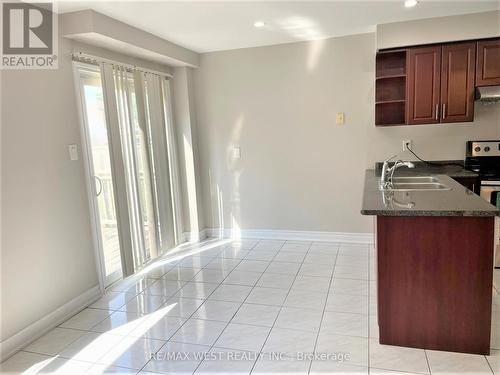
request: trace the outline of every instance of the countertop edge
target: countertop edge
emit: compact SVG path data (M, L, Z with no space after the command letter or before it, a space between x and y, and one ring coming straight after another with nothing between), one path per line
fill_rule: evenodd
M383 198L378 187L376 171L368 169L365 173L364 189L362 203L360 211L361 215L372 216L416 216L461 217L493 217L500 216L500 210L466 188L456 181L451 177L447 175L433 175L441 180L452 189L450 194L454 194L453 199L466 200L474 203L465 205L455 204L448 198L443 207L435 209L432 205L424 204L419 208L405 208L383 207L387 202L381 203ZM420 201L430 199L431 195L421 196L416 201L418 207ZM461 191L467 194L456 195ZM440 193L447 194L447 190Z
M361 209L360 213L365 216L434 216L457 217L493 217L500 216L500 211L496 212L489 212L483 211L473 212L447 211L396 211L374 210L367 210Z

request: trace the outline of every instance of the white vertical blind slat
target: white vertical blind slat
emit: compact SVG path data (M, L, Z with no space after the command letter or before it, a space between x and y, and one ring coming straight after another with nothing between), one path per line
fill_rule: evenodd
M156 75L144 73L146 85L145 87L148 107L149 128L150 128L154 162L157 196L159 222L159 229L160 247L162 252L175 246L175 236L173 214L173 209L171 199L170 178L166 131L166 122L163 114L162 105L162 99L160 81L160 77Z
M173 119L171 88L170 81L166 80L161 80L161 89L163 100L163 109L165 121L166 136L170 176L172 196L172 205L174 209L173 215L174 221L175 245L179 244L182 240L182 216L181 205L180 186L179 167L177 153L177 147Z
M156 214L157 210L156 200L154 199L155 193L154 183L155 185L154 167L152 159L152 151L149 145L150 136L147 121L146 107L147 103L144 88L144 83L143 74L136 70L133 75L134 82L138 125L138 139L140 146L138 151L143 165L143 176L145 208L146 217L144 218L147 223L148 231L148 237L145 241L150 253L151 258L158 257L158 247L160 242L158 238L158 233L157 229L159 221Z
M109 146L111 155L111 165L113 177L113 186L115 193L115 203L117 211L117 217L123 275L126 276L133 274L135 270L134 264L133 247L133 241L130 229L130 224L131 220L128 208L128 201L126 191L120 187L126 186L126 176L119 122L119 114L117 93L115 89L115 83L113 69L111 65L102 63L100 65L103 86L106 120L108 131Z

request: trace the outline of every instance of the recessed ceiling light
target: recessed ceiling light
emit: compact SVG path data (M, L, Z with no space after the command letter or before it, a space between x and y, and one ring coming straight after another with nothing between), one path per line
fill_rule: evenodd
M407 7L408 8L416 6L418 3L418 1L416 0L406 0L404 4L406 8Z
M265 26L267 24L263 21L258 21L254 22L254 27L259 28L261 28Z

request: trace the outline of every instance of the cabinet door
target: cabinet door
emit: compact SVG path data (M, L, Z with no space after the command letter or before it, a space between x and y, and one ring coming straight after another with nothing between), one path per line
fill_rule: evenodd
M440 84L441 62L441 46L410 48L408 54L408 65L407 106L407 124L426 124L439 123Z
M495 40L479 41L477 44L477 58L476 81L476 86L500 85L500 38Z
M445 123L452 122L473 121L474 91L475 59L475 51L476 43L471 43L449 44L442 47L441 93L441 122Z

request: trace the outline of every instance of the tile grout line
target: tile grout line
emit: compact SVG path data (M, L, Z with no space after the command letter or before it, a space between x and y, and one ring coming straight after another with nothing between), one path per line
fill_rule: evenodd
M60 326L72 318L72 317L65 321L55 328L61 328L77 330L85 333L73 341L66 345L56 354L56 356L64 359L70 361L74 360L76 361L80 361L82 360L77 360L72 357L68 358L60 356L60 353L66 349L71 345L86 335L92 333L99 334L99 337L107 332L95 332L90 330L103 322L103 321L107 319L117 311L110 311L111 313L94 325L87 330L83 329L61 327ZM99 359L101 358L113 349L111 348L106 350ZM88 363L92 363L92 367L97 364L100 364L96 361L92 362L88 361L82 361ZM121 338L120 341L127 336L109 334ZM81 311L90 308L88 307ZM101 310L104 311L109 311L111 310ZM25 351L24 348L20 351ZM43 353L38 353L34 352L37 354L41 354ZM73 316L79 315L78 313ZM91 369L89 368L86 372Z
M97 363L85 360L79 359L68 358L59 356L59 354L52 355L26 350L23 349L18 352L23 352L33 354L44 356L48 357L48 359L54 359L58 358L65 361L76 361L74 362L89 364L89 368L83 373L87 373L90 369L92 367L97 364ZM3 364L5 361L1 363ZM116 366L114 367L118 367L120 366ZM132 370L136 371L133 369L132 369Z
M89 309L96 310L106 311L110 313L102 320L98 322L94 325L88 329L69 328L63 327L58 326L57 328L64 329L71 329L79 331L83 333L81 337L88 333L105 334L107 333L113 335L112 333L105 332L101 332L93 331L92 329L107 319L116 312L120 312L127 313L127 311L118 310L131 301L135 297L140 295L149 296L149 294L145 294L145 292L149 287L155 283L160 280L169 280L164 278L165 275L173 269L177 267L184 268L188 268L195 269L195 267L187 266L189 267L182 267L181 263L183 259L189 259L186 257L195 256L203 256L203 253L197 253L195 254L188 254L183 258L174 264L164 273L158 278L148 278L146 274L143 277L136 279L132 285L140 283L143 280L155 280L150 284L143 288L128 299L117 309L107 309L92 307L88 307ZM186 284L190 282L204 269L209 269L205 267L207 267L210 262L220 257L224 249L222 249L215 255L210 257L211 261L206 264L205 266L201 267L199 271L195 273L191 279L186 281L182 280L176 280ZM165 342L176 334L176 333L199 309L208 299L212 295L215 290L206 298L202 300L203 302L187 319L184 317L177 318L185 320L174 333L171 334ZM160 297L165 297L166 301L159 307L152 312L159 310L163 306L178 293L178 291L170 296L166 295L157 295ZM269 263L266 268L261 274L257 282L267 270L271 263L277 255L281 249L287 241L286 240L276 253L272 260L267 263ZM237 267L244 259L239 259L239 262L217 286L218 288L222 283ZM152 339L150 338L145 338L141 336L138 337L132 336L131 337L129 332L127 335L115 335L123 338L132 337L137 338ZM115 291L110 291L117 294L124 294L128 293L133 294L127 290ZM80 338L76 338L75 340L69 343L61 350L63 350L79 339ZM133 312L141 316L144 313L138 312ZM249 249L251 250L256 247L259 242ZM149 314L145 312L143 316L147 316ZM34 353L43 355L42 353L32 352ZM96 364L99 362L87 362ZM186 285L184 285L178 290L180 290ZM253 290L256 285L251 289ZM240 309L243 303L240 305ZM235 259L233 258L227 258L230 259ZM180 296L179 298L184 298Z
M166 297L166 301L157 308L149 313L145 313L135 312L133 313L140 314L145 314L142 316L146 316L158 310L163 306L179 292L182 288L208 265L208 264L200 268L200 270L193 275L193 278L186 282L180 289L170 296L166 296L162 295L162 297ZM120 307L121 308L129 302L135 297L142 294L143 295L144 291L157 281L161 279L166 280L162 277L176 267L196 269L193 267L183 267L178 264L183 260L179 260L171 269L163 274L159 279L155 279L156 281L148 285L138 293ZM109 332L100 332L92 331L93 328L100 324L107 319L116 312L120 312L127 313L126 311L117 310L99 309L105 311L112 311L108 316L91 327L90 330L85 330L81 329L80 331L86 332L86 334L90 333L94 333L102 335L107 333ZM149 338L145 338L142 336L137 337L131 336L129 332L128 334L124 335L114 335L122 338L122 340L126 338L131 337L136 338L138 342L140 338L141 339L146 340L151 340L164 341L164 344L154 353L156 353L163 347L164 347L168 340L160 340ZM191 317L199 308L203 303L194 310L192 314L187 318L181 317L177 317L185 320L173 334L168 337L171 338ZM146 275L134 281L134 285L142 281L148 279ZM78 338L67 345L60 351L62 351L68 347L79 339L85 335L83 335ZM107 354L113 349L109 349L99 358L103 358ZM97 365L102 364L97 361L93 362L89 362L85 361L87 363L92 363L93 365ZM197 255L198 254L190 254L186 255L183 259L188 258L186 257ZM138 372L142 371L142 369L151 361L147 361L146 363ZM212 260L218 257L222 250L218 254L212 257ZM122 291L117 292L120 293L126 293L128 292ZM73 360L71 357L67 360ZM176 280L180 281L184 282L184 280ZM232 271L227 274L229 275ZM90 309L95 309L94 307ZM113 364L109 366L114 366Z
M426 361L428 368L429 374L432 374L430 364L427 353L427 351L428 350L424 349L424 353L426 360Z
M57 354L57 355L84 336L90 333L100 334L98 335L109 334L121 338L121 341L128 337L132 337L136 339L163 341L165 343L154 353L156 353L164 347L170 338L174 336L178 331L198 310L215 290L205 299L204 298L202 304L190 314L188 318L182 317L177 317L180 319L186 319L173 334L171 334L167 340L147 338L140 336L130 336L130 333L123 335L119 335L106 332L99 332L91 330L107 319L112 315L117 312L127 313L128 312L119 310L134 298L140 295L148 296L144 292L153 284L160 280L169 280L163 278L168 272L177 267L195 269L195 267L183 267L179 264L184 260L197 255L202 256L201 253L187 254L183 257L175 262L169 270L164 273L158 278L147 277L147 274L138 278L131 277L133 281L129 287L125 290L110 290L108 291L119 294L134 293L126 291L131 287L141 282L148 282L145 280L155 280L143 288L142 288L116 310L114 309L105 309L88 306L79 312L70 317L64 322L53 328L68 329L83 332L81 336L72 341L66 345ZM88 329L84 329L60 326L86 309L104 311L110 312L107 316ZM181 280L176 281L186 282L182 287L173 294L169 296L161 295L157 295L160 297L164 297L167 299L160 306L149 313L132 312L141 315L146 316L158 310L163 306L179 292L187 283L192 281L201 271L207 267L209 263L220 256L225 249L223 248L214 256L212 256L210 261L205 266L200 267L199 271L195 273L191 279L187 281ZM71 361L73 360L92 364L92 366L102 364L97 361L83 361L70 358L60 357L60 358ZM46 354L25 350L25 349L29 344L19 351L41 355L46 355ZM239 259L238 263L228 274L223 280L228 277L244 259ZM103 357L113 349L111 348L103 354L99 359ZM147 361L146 364L137 372L139 372L151 361ZM218 285L216 289L222 284L222 280ZM260 242L259 240L250 250ZM107 294L105 293L101 298ZM193 299L197 298L189 298Z
M169 343L173 341L169 341L192 317L208 299L222 284L225 279L229 276L244 259L239 259L238 264L230 271L228 273L213 291L208 295L206 299L203 299L203 303L201 304L189 315L181 326L179 326L177 330L175 330L173 334L169 336L169 337L165 342L155 353L157 353ZM209 262L196 273L193 277L193 279L204 269L208 266ZM139 373L151 362L150 358L144 365L138 372ZM222 249L218 255L214 256L212 260L219 257L219 255L226 249ZM201 361L193 372L194 373L196 371L203 361ZM257 245L261 241L259 240L250 250ZM207 352L211 350L212 346L211 345ZM225 329L225 327L221 332L221 335ZM182 288L175 292L178 293ZM219 338L220 334L214 342ZM201 345L199 344L192 344L195 345ZM225 257L220 259L226 259ZM190 344L188 343L182 343L185 344ZM236 312L240 309L238 308ZM207 344L203 346L208 346ZM183 297L178 297L181 298Z
M227 327L246 301L251 292L256 288L259 281L265 273L273 273L271 272L267 272L271 264L274 262L280 263L280 261L274 260L289 241L285 241L275 254L271 260L267 261L268 265L262 272L258 272L261 274L254 285L252 286L248 295L240 304L240 305L222 331L211 346L205 345L210 350L215 347L215 343ZM164 341L164 342L158 350L159 351L169 342L175 342L168 340L175 335L188 320L192 318L192 317L217 289L222 285L224 280L242 263L245 258L241 259L238 259L238 263L227 274L222 281L218 282L217 287L203 299L203 302L190 314L188 318L178 317L186 320L170 335L166 341L159 339L159 340L150 338L151 340ZM371 280L370 276L371 272L371 259L372 259L370 246L369 248L368 265L368 285L369 289L368 294L368 319L370 319L370 314L371 308L370 304L371 290L370 284L377 281L375 280ZM333 270L330 280L327 295L327 299L324 306L322 315L314 347L315 351L319 338L320 330L324 315L326 311L326 307L330 293L330 290L333 284L334 279L334 272ZM206 266L215 259L235 259L233 258L220 258L224 250L222 248L215 256L211 256L209 263L199 269L193 276L193 278L184 283L197 282L193 279L205 269L211 270ZM176 267L187 268L195 268L193 267L183 267L178 264L176 264L158 279L153 278L149 278L149 280L155 280L150 284L149 284L140 292L134 295L129 301L133 299L134 297L144 293L152 285L158 281L161 280L164 275ZM298 276L304 264L304 259L310 252L313 243L312 241L307 250L304 254L304 258L300 264L299 268L295 275L292 285L288 289L287 297L288 296L294 283ZM100 362L91 362L84 360L79 360L71 358L66 358L60 357L61 359L91 364L90 368L85 371L89 371L95 365L100 365ZM279 309L278 313L262 347L264 347L279 316L284 306L286 300L285 296L285 300ZM56 328L79 331L86 333L92 332L101 334L105 334L108 332L96 332L88 330L75 328L57 326ZM169 302L167 301L171 299L186 285L184 285L171 296L165 296L167 299L162 305L152 312L159 310L163 306ZM124 312L119 310L114 310L89 307L89 309L101 310L111 312L103 321L107 319L117 311ZM368 321L368 353L369 355L370 343L370 331L371 333L370 321ZM340 264L337 264L341 244L338 245L336 259L333 268L334 268ZM429 373L431 373L427 350L424 350ZM47 354L35 352L22 349L21 351L47 356ZM485 355L484 357L490 369L494 374L493 369ZM200 252L195 254L187 255L189 257L203 256ZM371 373L370 362L370 357L368 354L368 372ZM142 280L147 280L146 275L134 282L138 283ZM122 337L123 340L127 337L133 337L129 334L125 335L115 335ZM257 359L253 364L251 371L253 371L258 361ZM79 339L79 337L64 347L66 348ZM193 299L199 299L201 298L185 297L180 297L178 298ZM145 365L139 370L140 373L144 368L150 361L147 361ZM197 371L199 367L204 361L201 361L196 368L195 371ZM312 360L309 366L309 372L312 367ZM133 338L140 339L145 337L140 336ZM127 293L123 291L113 292L116 293ZM253 324L241 323L242 324L254 326ZM253 247L257 246L258 243L264 240L260 240ZM252 261L259 261L252 259L246 259ZM264 286L259 286L263 288L271 288ZM321 276L309 276L312 277L323 277ZM212 269L215 271L219 271L219 269ZM297 263L295 262L284 262L287 263ZM107 366L114 366L113 363ZM199 283L205 283L203 280ZM236 285L234 284L225 284L228 285ZM209 319L200 319L203 320L211 320ZM274 305L266 305L270 307ZM101 320L96 326L102 322ZM235 302L233 301L225 301L228 302ZM276 289L275 287L270 289ZM155 296L154 294L149 296ZM246 351L245 349L240 351ZM132 370L136 371L138 370L133 369ZM124 305L128 303L127 301Z
M487 356L484 356L485 359L487 364L489 367L493 375L495 375L495 372L492 366L489 361L488 362ZM491 354L491 348L490 350L490 356Z
M229 325L231 321L236 315L257 285L262 276L270 265L272 261L272 260L271 260L265 269L258 278L248 294L241 303L239 307L235 312L224 328L214 341L212 345L210 347L209 351L212 350L218 340L222 335ZM279 252L285 244L286 242L285 240L283 243L276 253L273 257L272 259L274 259ZM193 374L197 371L204 361L203 359L198 365L193 372ZM255 245L250 251L254 250L257 245L264 240L259 240ZM256 359L250 371L251 372L256 363L257 359ZM241 350L244 351L246 350Z
M238 259L234 258L220 258L223 259L239 260L238 264L229 271L227 275L219 282L217 287L205 298L203 299L203 303L194 310L192 314L187 317L185 322L166 340L165 344L160 347L156 353L162 349L168 342L176 342L170 340L182 327L187 321L193 317L193 316L209 298L219 287L223 285L224 280L240 265L245 258ZM226 325L214 342L214 344L223 332L236 313L237 313L243 304L246 299L240 303L240 306L233 315L230 320ZM189 282L195 278L203 269L209 269L205 267L207 267L210 262L209 262L196 273L193 277ZM254 246L249 249L251 252L262 240L258 240ZM219 257L225 249L222 249L219 254L213 257L212 261ZM151 360L149 360L139 371L143 370ZM193 372L196 371L203 361L201 361ZM240 284L225 284L228 285L233 285L246 286ZM225 302L235 302L233 301L222 301ZM208 350L209 350L214 346L212 345ZM202 344L191 344L194 345L200 345ZM189 344L188 342L183 344ZM182 296L178 298L183 298ZM203 318L199 320L204 320ZM207 345L202 345L204 346L209 346ZM261 278L259 278L256 282Z
M295 274L292 283L288 289L287 293L284 299L282 304L279 306L279 310L278 313L275 318L272 325L269 330L259 352L259 354L262 353L263 348L264 348L271 333L275 326L276 322L277 321L285 303L289 295L294 283L301 268L302 268L303 262L309 252L311 245L312 247L312 242L311 242L304 256L299 268ZM253 372L257 363L258 359L257 358L249 372L250 375ZM280 252L283 247L287 242L286 240L280 249L277 254Z
M167 340L158 340L165 342L153 353L155 354L159 352L168 342L169 339L175 335L201 306L204 302L190 314L188 318L178 317L186 320L171 334ZM188 281L177 291L173 295L164 297L168 297L165 302L151 312L149 313L144 313L146 316L157 311L165 305L170 299L174 298L175 294L179 292L182 288L208 265L208 262L205 266L201 267L199 271L194 274L192 278ZM163 276L169 272L176 267L185 268L189 268L196 269L193 267L185 267L179 266L180 261L175 265L167 272ZM141 372L144 368L151 360L150 358L137 372L137 374ZM153 340L149 338L144 338L143 336L139 336L136 341L143 340ZM149 288L150 285L147 285L140 293L136 295L143 294L145 290ZM124 338L132 337L129 332L127 335L121 336ZM194 256L196 254L187 255L180 259L185 259L190 256ZM138 281L146 279L146 275L144 277L138 280ZM216 255L211 259L215 259L218 255ZM94 365L101 363L95 362ZM99 324L101 323L97 323L94 327ZM112 350L110 349L106 354ZM179 281L185 281L183 280L176 280ZM137 369L131 369L135 371ZM99 358L102 358L105 354L104 355ZM113 364L109 366L114 366ZM151 285L155 283L153 282Z
M247 296L241 301L239 306L227 323L215 340L212 345L194 344L205 346L210 350L215 347L216 342L231 323L235 316L246 302L253 290L258 287L284 290L280 288L274 288L266 286L259 286L258 284L264 275L265 273L278 275L278 273L268 272L270 266L274 263L289 263L300 264L291 284L288 288L288 291L283 302L279 308L278 312L262 346L261 351L267 342L271 334L282 311L287 306L284 306L286 299L290 293L292 288L300 273L305 263L305 259L310 252L314 242L311 242L306 252L301 252L303 256L302 262L281 262L274 259L279 255L283 248L290 241L284 241L284 242L271 259L264 261L268 263L266 267L263 271L259 271L260 275L253 286L249 286L250 290ZM156 352L160 351L169 342L177 342L169 340L182 328L186 322L192 318L209 299L221 285L232 285L247 286L240 284L222 284L237 268L244 260L253 261L261 261L256 259L250 259L240 258L238 261L221 281L215 282L205 282L208 284L216 284L217 286L213 291L207 294L206 298L188 297L176 296L182 299L202 300L203 302L187 317L177 317L185 321L167 338L160 339L146 338L142 336L130 336L130 333L126 335L115 335L123 338L132 337L136 339L146 339L160 341L164 342ZM237 260L234 258L222 258L223 248L216 253L216 255L210 257L210 261L196 272L190 280L181 282L186 283L173 294L169 296L159 295L165 297L166 301L157 308L150 312L153 313L167 304L169 300L173 299L177 293L185 287L187 283L199 282L200 283L205 283L204 279L200 281L194 281L195 277L205 270L211 270L219 272L226 272L219 269L215 269L207 268L210 263L217 259ZM314 350L315 352L319 340L319 336L324 317L326 311L326 307L330 293L334 280L335 268L341 265L337 263L339 255L341 244L337 244L337 250L329 282L320 322L314 346ZM187 268L196 268L194 267L183 267L176 264L158 279L151 279L153 282L147 286L128 301L141 294L148 296L157 296L155 295L144 294L153 284L160 280L168 281L162 277L176 267ZM368 285L369 289L368 293L368 319L370 318L370 313L371 309L370 302L371 291L370 284L377 281L370 279L371 269L371 252L368 257ZM57 326L61 329L75 330L87 333L92 332L101 334L105 334L108 332L95 332L90 330ZM107 319L117 311L126 313L126 311L114 310L87 307L90 309L101 310L111 312L103 321ZM93 365L100 364L99 362L91 362L69 358L67 359L82 362L89 363ZM368 350L370 346L370 321L368 320ZM202 252L195 254L187 255L190 257L203 256ZM256 324L238 323L244 325L264 327ZM256 359L252 366L251 371L254 371L258 359ZM248 251L252 251L260 242L266 240L260 240ZM147 278L144 275L141 279L135 280L136 284ZM324 278L324 276L317 276L303 275L313 278ZM425 353L429 371L430 373L430 365L427 357L427 353ZM194 371L197 371L204 361L201 361ZM23 350L26 352L44 355L46 354ZM247 303L256 305L275 306L256 303ZM196 319L211 321L216 321L211 319L195 318ZM142 371L150 361L149 361L138 371ZM309 364L309 371L311 371L312 365L312 360ZM492 368L485 356L483 356L487 362L490 369ZM80 338L78 338L64 347L67 347ZM114 292L117 293L127 293L123 291ZM101 323L101 321L91 328L91 329ZM237 301L224 301L234 303ZM370 365L370 359L368 355L368 362ZM368 371L371 372L370 368L368 364ZM112 363L107 366L114 366ZM289 274L279 274L284 276ZM292 328L286 328L292 330L296 330ZM147 313L143 316L147 316L149 313ZM297 330L299 331L308 331L306 330ZM249 350L240 350L244 352ZM176 280L168 280L174 282ZM190 343L182 343L186 345ZM354 279L357 280L364 280L362 279ZM296 307L289 307L292 308L298 308ZM128 303L127 301L124 305Z
M316 350L323 321L326 309L326 305L327 305L334 276L335 268L336 266L341 244L338 244L337 250L336 252L335 261L332 268L332 272L331 275L327 292L327 297L325 300L321 317L313 348L313 353L316 353ZM310 373L312 368L313 363L313 359L312 359L309 364L308 373Z

